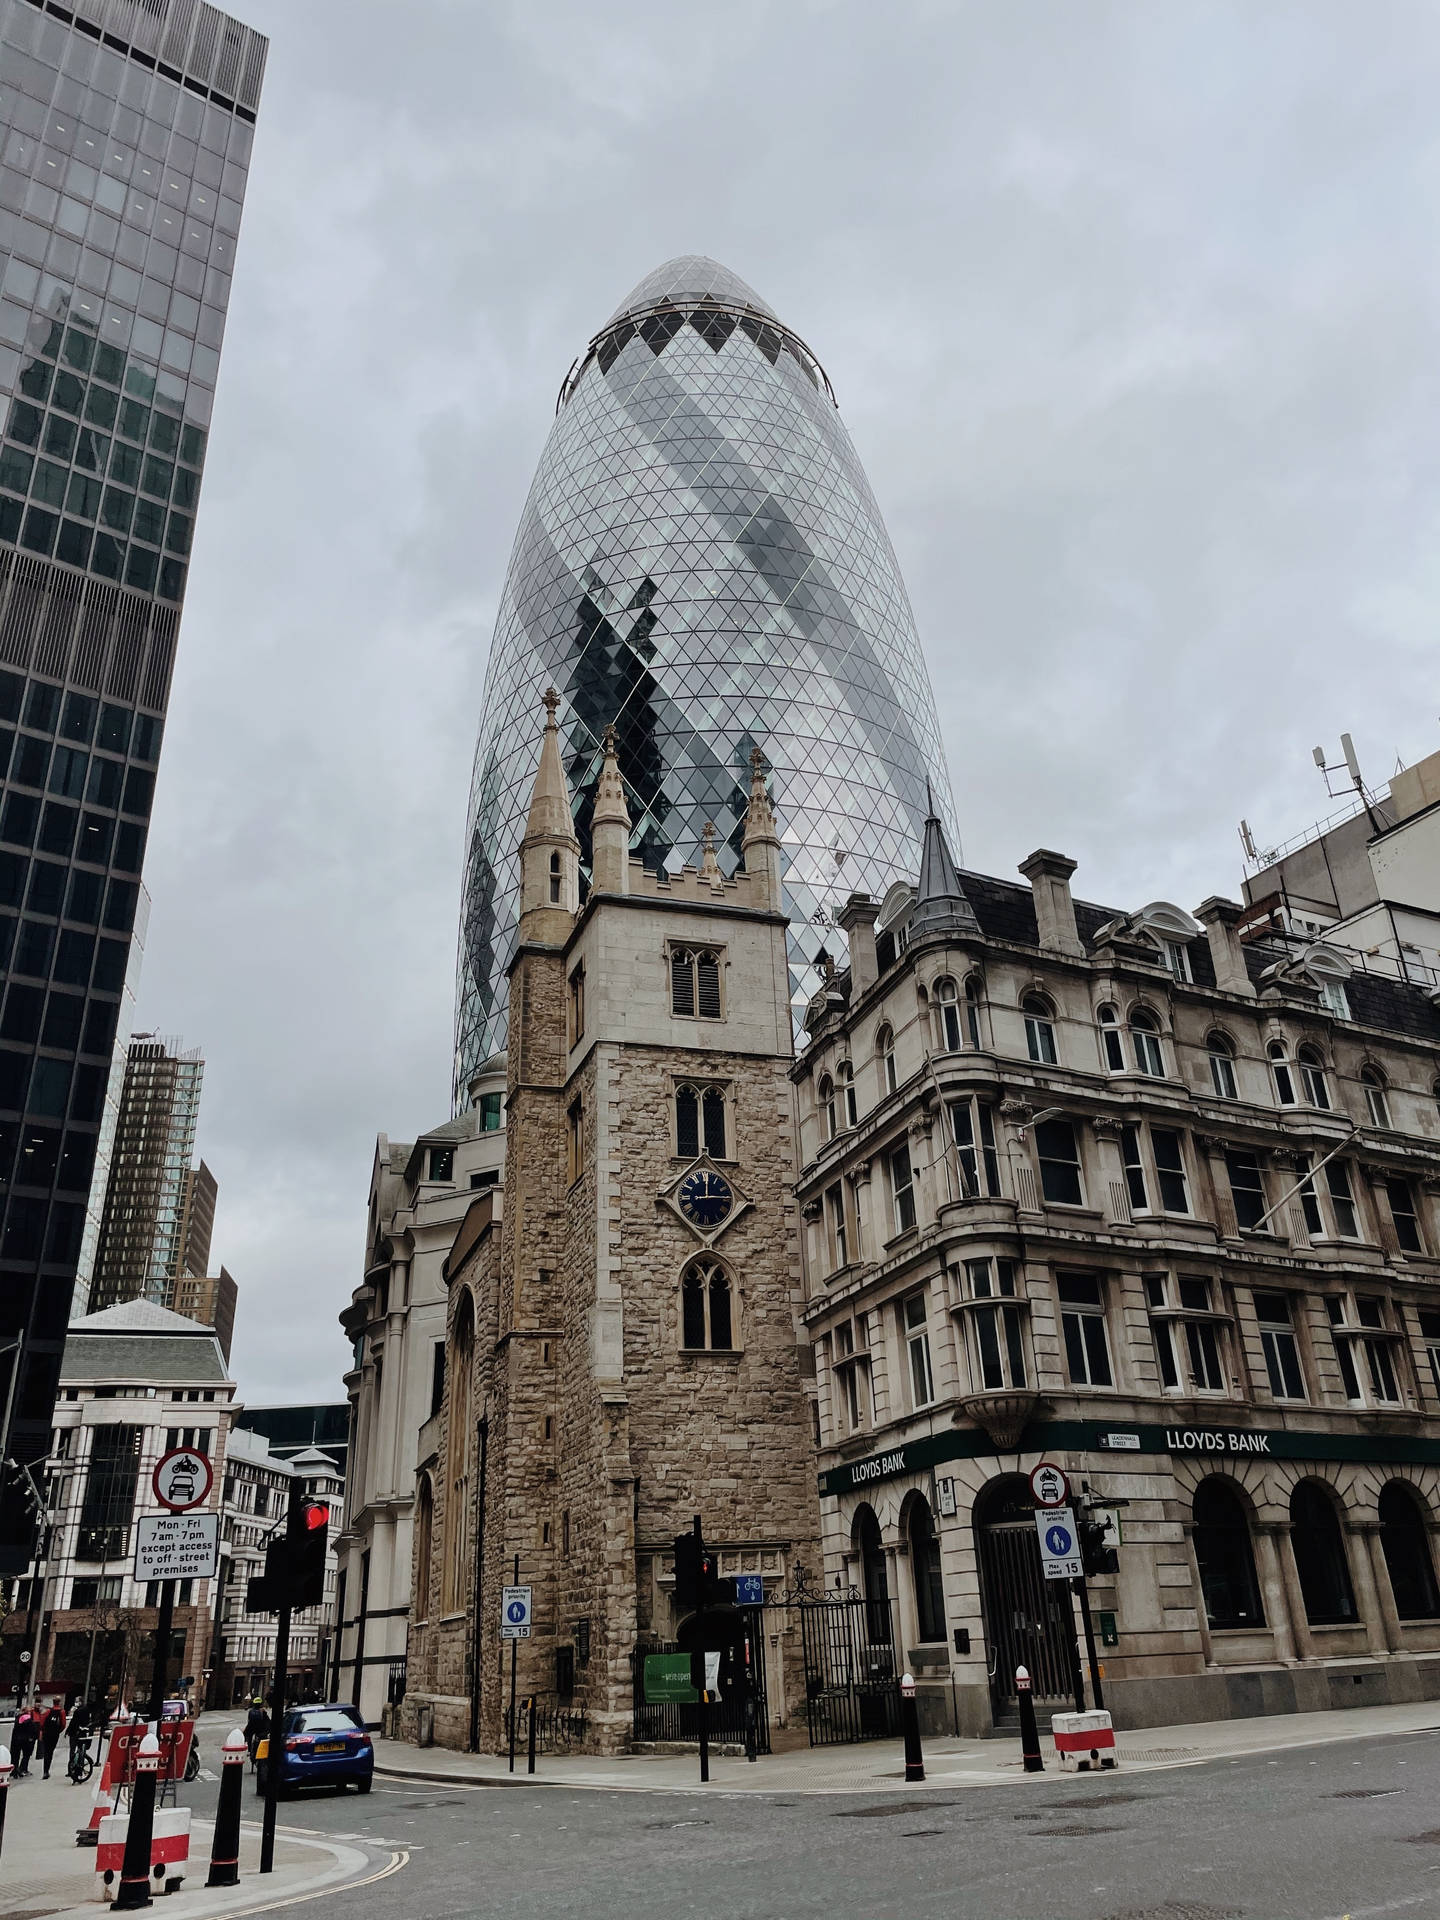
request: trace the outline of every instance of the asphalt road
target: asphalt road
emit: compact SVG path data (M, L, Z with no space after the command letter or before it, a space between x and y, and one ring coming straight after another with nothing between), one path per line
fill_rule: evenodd
M308 1902L310 1920L451 1920L610 1920L669 1920L702 1913L709 1920L931 1920L1368 1920L1377 1915L1440 1915L1440 1727L1433 1732L1360 1740L1155 1773L1033 1778L1010 1786L836 1796L571 1791L559 1788L406 1786L378 1779L370 1797L314 1795L281 1804L283 1826L409 1849L405 1868L378 1884ZM201 1784L196 1804L212 1801L215 1788ZM246 1817L257 1807L247 1778Z

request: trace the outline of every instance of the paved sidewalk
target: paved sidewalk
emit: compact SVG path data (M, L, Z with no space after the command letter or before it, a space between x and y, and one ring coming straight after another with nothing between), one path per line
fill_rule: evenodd
M96 1852L75 1845L75 1830L89 1821L94 1783L75 1787L58 1766L48 1783L35 1775L12 1784L9 1791L0 1867L0 1916L75 1916L75 1920L91 1920L109 1910L96 1899ZM358 1847L288 1836L278 1829L274 1873L258 1876L260 1825L247 1821L242 1825L241 1882L236 1888L206 1891L212 1824L198 1819L193 1824L189 1868L183 1891L156 1902L155 1911L170 1920L213 1920L363 1877L385 1868L392 1856L377 1857Z
M1120 1768L1132 1774L1315 1744L1432 1729L1440 1733L1440 1701L1152 1728L1116 1735ZM517 1754L515 1774L509 1774L506 1756L468 1755L437 1747L425 1749L376 1738L377 1774L454 1786L563 1786L607 1791L694 1792L698 1784L698 1761L695 1753L614 1757L540 1755L533 1778L526 1775L524 1754ZM711 1756L711 1790L725 1792L831 1794L905 1789L903 1750L899 1741L783 1752L748 1764L743 1758ZM1039 1777L1024 1775L1017 1740L966 1740L932 1737L924 1743L928 1787L1017 1784ZM1060 1771L1047 1737L1041 1736L1049 1775Z

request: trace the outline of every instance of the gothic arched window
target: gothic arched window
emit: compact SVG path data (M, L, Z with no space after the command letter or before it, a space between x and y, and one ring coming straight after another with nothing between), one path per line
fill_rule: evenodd
M719 1262L708 1259L692 1261L682 1276L682 1342L685 1349L724 1351L734 1350L732 1292L728 1274Z

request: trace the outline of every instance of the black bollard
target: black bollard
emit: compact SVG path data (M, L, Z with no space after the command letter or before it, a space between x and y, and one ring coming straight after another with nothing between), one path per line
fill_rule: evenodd
M206 1887L226 1887L239 1884L238 1860L244 1768L247 1752L244 1734L236 1728L227 1738L222 1749L222 1775Z
M115 1910L131 1910L151 1906L150 1881L153 1826L160 1748L155 1733L149 1732L142 1741L136 1759L136 1777L131 1792L120 1886L114 1904Z
M13 1769L9 1747L0 1744L0 1852L3 1852L3 1843L6 1807L9 1785Z
M1041 1751L1030 1677L1026 1668L1021 1666L1016 1669L1015 1677L1021 1733L1023 1767L1028 1774L1045 1770Z
M534 1775L536 1758L536 1730L537 1702L536 1697L531 1695L528 1702L527 1769L528 1775Z
M916 1695L916 1684L912 1675L906 1671L901 1680L901 1720L905 1754L905 1779L907 1783L922 1782L925 1778Z

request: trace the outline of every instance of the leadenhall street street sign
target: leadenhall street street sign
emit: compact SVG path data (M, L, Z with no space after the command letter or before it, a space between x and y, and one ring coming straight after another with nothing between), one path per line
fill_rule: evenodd
M1218 1458L1260 1457L1273 1459L1440 1465L1440 1439L1414 1434L1142 1424L1097 1421L1033 1422L1021 1435L1018 1447L1004 1452L1053 1456L1059 1452ZM997 1447L981 1430L930 1434L885 1451L829 1468L818 1476L821 1496L842 1497L885 1481L917 1474L950 1461L998 1455Z

